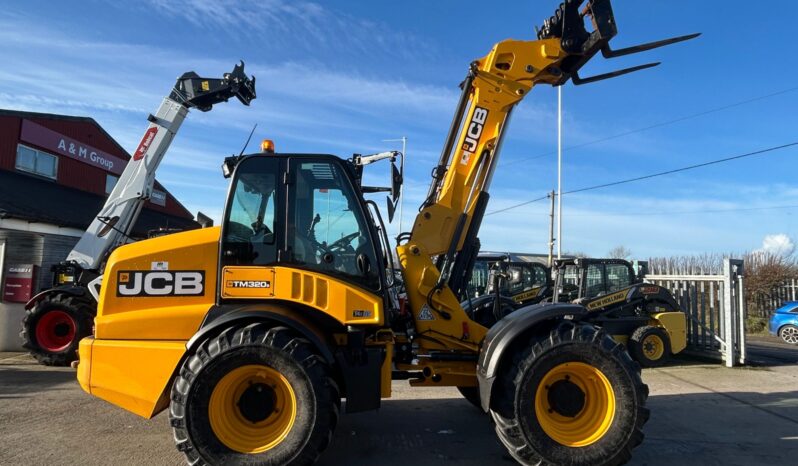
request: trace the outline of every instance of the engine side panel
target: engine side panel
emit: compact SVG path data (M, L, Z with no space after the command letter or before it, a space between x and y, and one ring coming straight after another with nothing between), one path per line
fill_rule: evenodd
M174 234L126 245L119 248L110 256L104 274L97 314L95 334L97 339L154 340L188 340L195 334L208 310L215 302L217 276L218 245L220 228L214 227Z

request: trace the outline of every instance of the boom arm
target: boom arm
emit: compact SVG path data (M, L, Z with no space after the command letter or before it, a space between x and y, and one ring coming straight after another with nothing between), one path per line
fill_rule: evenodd
M213 105L235 97L246 106L255 98L255 78L250 79L244 72L244 63L240 62L231 73L226 73L222 79L203 79L193 72L184 73L177 81L169 96L164 99L156 114L148 116L149 126L103 207L68 256L67 261L75 264L86 270L99 270L111 250L125 242L129 235L145 202L151 195L157 168L191 107L204 112L211 110Z
M609 49L609 41L617 32L609 0L589 0L580 12L581 0L566 0L538 32L538 41L505 40L495 45L488 55L472 63L462 87L462 94L426 199L419 212L407 242L397 247L417 332L425 335L418 344L429 349L459 348L475 351L487 330L470 321L460 305L455 293L464 284L478 249L477 233L489 198L488 189L497 164L504 134L513 108L538 84L563 85L570 79L579 84L605 79L656 65L650 64L587 78L579 78L578 70L601 50L605 56L633 53L693 38L696 34L615 51ZM583 24L586 16L592 20L593 30L589 33Z

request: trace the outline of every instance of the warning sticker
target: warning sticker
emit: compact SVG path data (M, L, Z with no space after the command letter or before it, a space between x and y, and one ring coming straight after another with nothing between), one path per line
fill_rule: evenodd
M418 315L417 320L422 321L430 321L435 320L435 318L432 312L426 303L422 308Z

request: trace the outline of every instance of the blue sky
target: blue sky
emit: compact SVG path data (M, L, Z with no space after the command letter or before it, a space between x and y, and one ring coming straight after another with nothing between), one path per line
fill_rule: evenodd
M192 69L205 77L218 77L244 58L248 72L257 76L258 96L249 109L233 101L206 114L191 112L157 176L193 212L200 210L219 219L227 186L218 169L223 156L238 152L253 124L259 124L254 139L274 138L278 151L334 153L342 157L399 148L382 139L409 137L404 224L409 225L429 182L429 173L438 156L468 63L504 38L532 39L535 27L551 14L558 1L486 2L285 2L244 0L233 3L206 0L118 2L30 2L7 2L0 13L0 107L95 117L128 151L134 149L145 127L145 115L154 111L179 74ZM704 34L697 40L634 56L588 64L585 75L650 61L663 61L660 67L601 83L564 89L564 146L582 144L798 86L792 48L790 2L771 2L769 12L752 9L741 2L660 0L614 3L619 32L613 43L617 47L698 31ZM760 248L767 235L798 236L797 209L766 207L798 205L798 187L794 184L797 148L687 172L564 197L564 250L600 255L621 244L638 257L745 251ZM794 127L798 89L699 117L565 151L564 190L569 190L684 166L798 140ZM523 101L513 119L492 190L491 211L544 195L556 185L556 90L540 86ZM548 204L541 202L487 217L480 235L485 249L545 252L548 232Z

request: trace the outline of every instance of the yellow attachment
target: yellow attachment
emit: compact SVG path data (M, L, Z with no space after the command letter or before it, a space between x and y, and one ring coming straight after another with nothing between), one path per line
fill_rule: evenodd
M263 153L274 153L275 151L275 146L273 141L269 139L263 139L260 146L262 154Z
M659 335L652 334L645 337L641 343L642 350L647 359L652 361L656 361L663 357L665 350L665 344Z
M270 367L263 365L247 365L235 369L224 376L214 387L209 404L208 411L211 428L218 439L229 448L240 453L255 454L267 451L280 444L290 432L295 422L297 413L297 399L291 384L281 373ZM248 398L256 397L255 403L260 403L266 398L270 412L246 413Z
M651 324L663 328L667 333L670 341L671 353L676 354L685 349L687 344L686 331L686 315L682 312L667 312L652 314L652 320Z
M535 415L542 429L552 440L569 447L584 447L592 444L599 440L607 433L613 422L616 409L615 395L612 386L606 376L594 366L579 362L570 362L557 365L545 375L538 386L535 396ZM564 397L573 398L574 388L578 388L584 396L584 402L576 413L562 413L558 403ZM573 403L572 399L563 401Z

